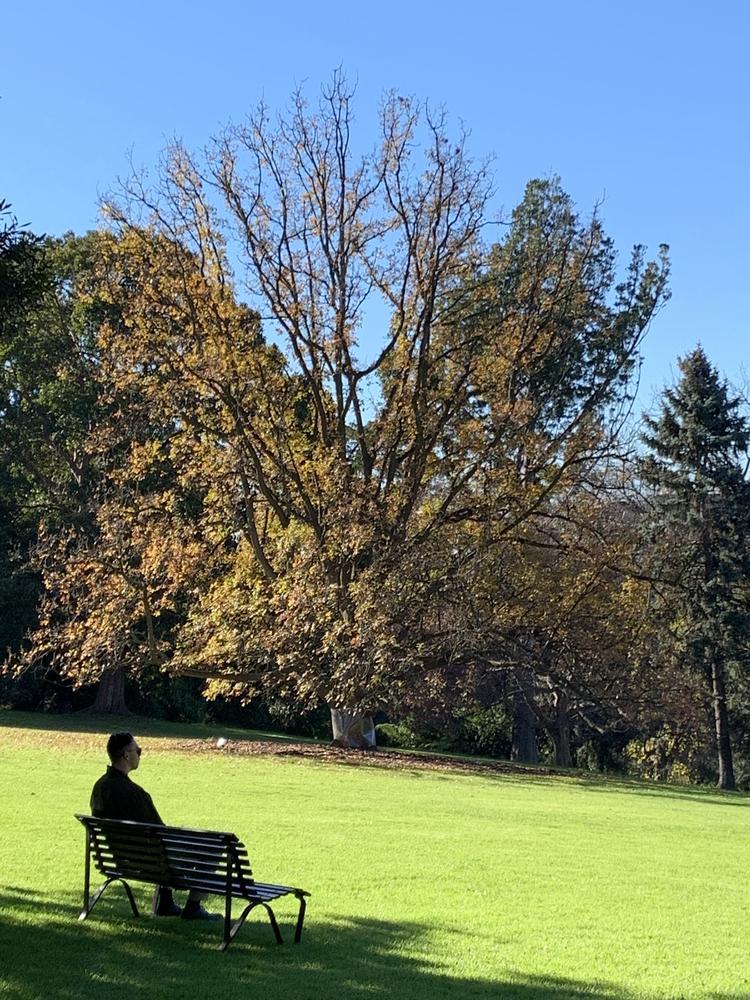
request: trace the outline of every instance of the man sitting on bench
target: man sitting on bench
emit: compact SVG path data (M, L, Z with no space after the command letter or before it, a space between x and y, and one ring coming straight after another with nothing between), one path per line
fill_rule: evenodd
M97 780L92 791L90 805L92 816L104 819L126 820L164 825L150 795L128 777L131 772L139 767L141 751L132 734L125 732L111 734L107 743L107 752L111 763L102 777ZM156 916L180 916L185 919L219 920L220 916L207 912L201 904L208 895L191 889L184 909L180 908L174 901L171 889L160 886L155 912Z

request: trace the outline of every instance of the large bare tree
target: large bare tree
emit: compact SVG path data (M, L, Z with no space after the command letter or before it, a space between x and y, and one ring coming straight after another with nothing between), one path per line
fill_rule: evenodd
M119 235L107 275L125 319L122 329L110 332L108 348L121 378L134 373L153 389L154 405L192 438L183 455L199 459L231 546L221 552L218 576L200 592L174 663L182 669L202 669L229 686L255 670L256 683L304 700L325 700L333 710L337 734L346 742L367 742L367 715L378 705L392 705L425 664L451 655L456 637L440 633L426 649L424 624L479 547L499 544L611 444L611 410L622 403L641 337L665 290L666 263L648 264L637 250L625 280L614 289L614 251L597 218L582 224L555 181L532 184L502 243L489 253L481 237L491 190L487 168L470 162L464 134L452 136L444 114L392 94L381 105L379 144L372 153L356 155L351 93L338 74L312 109L298 92L287 113L273 120L264 106L244 124L228 128L199 159L177 144L168 153L155 187L135 176L108 209ZM243 286L270 343L260 337L257 318L232 297ZM459 525L471 527L469 546L455 535ZM369 335L373 322L380 322L380 338Z

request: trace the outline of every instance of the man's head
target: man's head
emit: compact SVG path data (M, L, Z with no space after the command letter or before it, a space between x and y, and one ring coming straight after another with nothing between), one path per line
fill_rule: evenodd
M120 732L110 735L107 744L107 753L113 766L126 773L137 768L139 764L141 751L132 734L125 732Z

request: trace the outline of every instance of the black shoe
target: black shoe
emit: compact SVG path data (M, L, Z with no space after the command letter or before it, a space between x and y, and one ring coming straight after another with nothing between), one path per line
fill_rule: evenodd
M177 917L181 916L183 912L181 907L172 900L166 901L166 900L158 904L155 912L155 916L160 917Z
M181 913L182 919L191 920L195 920L214 921L222 919L220 915L206 911L200 903L188 901Z

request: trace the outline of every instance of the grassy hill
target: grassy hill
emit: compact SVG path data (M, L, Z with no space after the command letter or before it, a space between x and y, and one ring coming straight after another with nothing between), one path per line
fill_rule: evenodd
M746 873L750 868L750 797L683 788L529 773L512 775L350 766L294 757L225 753L211 748L212 730L128 720L145 750L136 780L150 791L166 822L234 830L246 843L258 878L300 885L312 892L303 945L276 947L268 923L252 917L226 955L217 951L221 925L199 926L175 920L132 919L122 890L112 887L87 923L78 924L84 853L83 832L72 813L86 810L91 786L104 768L103 735L112 723L78 717L25 716L0 712L0 823L4 831L0 871L0 995L21 999L109 997L131 1000L252 996L267 1000L363 998L549 1000L578 997L618 1000L750 997L750 914ZM288 940L295 909L293 899L276 909ZM139 886L136 897L146 905L149 890Z

